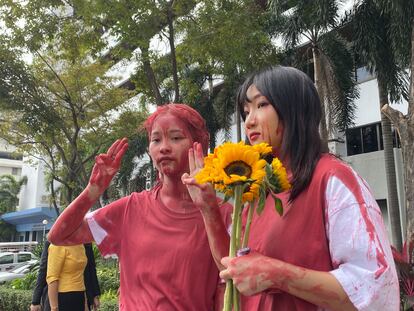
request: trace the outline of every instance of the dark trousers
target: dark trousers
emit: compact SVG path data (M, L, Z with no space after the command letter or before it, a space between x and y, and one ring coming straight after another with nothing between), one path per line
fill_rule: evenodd
M82 292L68 292L58 293L58 299L59 311L84 311L85 309L85 295L84 291L80 291Z

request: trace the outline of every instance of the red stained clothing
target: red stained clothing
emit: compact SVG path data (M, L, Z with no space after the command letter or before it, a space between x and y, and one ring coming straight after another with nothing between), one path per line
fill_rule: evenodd
M323 155L316 166L310 185L290 205L287 201L289 193L283 193L277 196L283 200L284 212L282 218L275 212L273 200L269 195L262 216L255 215L252 222L249 243L251 248L267 256L279 259L298 266L314 270L330 272L335 276L358 310L398 310L399 301L398 282L390 248L380 211L367 186L351 168L331 155ZM314 311L323 309L283 291L268 291L257 295L242 298L243 311L264 310Z
M180 213L166 207L160 200L157 189L150 191L145 191L123 198L87 215L88 222L92 233L101 253L105 256L114 254L119 258L121 275L120 310L177 310L188 311L193 310L202 311L213 310L216 289L219 280L218 271L210 251L203 220L200 211L195 208L189 208L187 213Z

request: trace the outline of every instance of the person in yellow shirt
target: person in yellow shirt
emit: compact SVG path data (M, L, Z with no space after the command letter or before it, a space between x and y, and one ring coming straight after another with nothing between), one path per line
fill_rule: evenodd
M47 275L46 279L48 284L49 292L48 292L51 309L51 311L81 311L88 310L85 300L84 269L87 263L87 259L84 246L82 244L70 246L58 246L51 244L49 248Z

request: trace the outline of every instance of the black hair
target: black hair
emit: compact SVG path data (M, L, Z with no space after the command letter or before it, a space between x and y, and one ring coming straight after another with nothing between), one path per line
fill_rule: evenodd
M246 94L249 87L253 85L257 88L260 93L268 99L278 114L281 121L283 122L284 128L280 153L282 161L287 158L293 176L291 181L292 185L289 201L293 201L310 183L314 169L322 153L328 151L322 142L319 132L319 125L321 118L321 103L316 89L312 81L305 73L292 67L273 66L261 70L250 75L240 87L237 96L237 103L241 109L238 111L244 111L244 106L248 101ZM245 120L244 114L242 113L243 120Z

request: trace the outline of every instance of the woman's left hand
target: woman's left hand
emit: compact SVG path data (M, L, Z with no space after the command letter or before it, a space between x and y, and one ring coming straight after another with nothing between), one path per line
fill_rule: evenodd
M275 272L273 264L274 259L262 255L262 254L256 252L252 252L247 255L233 258L227 257L222 258L221 263L226 268L220 272L220 277L225 280L232 279L239 292L246 296L250 296L268 289L274 285Z

